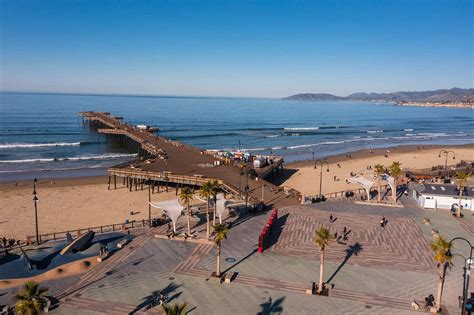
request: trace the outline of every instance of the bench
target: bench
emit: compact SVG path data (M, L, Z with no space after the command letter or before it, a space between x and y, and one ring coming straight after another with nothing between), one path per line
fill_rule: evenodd
M97 259L98 262L101 262L107 259L111 255L110 252L106 252L103 254L98 256Z
M236 278L238 274L237 272L232 272L234 273L226 273L224 277L224 282L227 283L231 283Z
M122 248L130 242L131 242L131 240L127 238L124 239L117 243L117 247L121 249Z

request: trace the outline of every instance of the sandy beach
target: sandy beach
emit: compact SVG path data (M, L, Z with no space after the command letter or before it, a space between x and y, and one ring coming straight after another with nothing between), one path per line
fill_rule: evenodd
M460 162L461 160L470 161L474 161L474 144L458 146L401 146L388 149L390 152L387 157L383 156L387 153L387 149L374 149L371 154L369 150L362 150L351 153L349 158L346 154L326 158L329 164L329 172L325 171L328 167L324 166L323 173L323 178L322 193L326 193L342 191L361 188L358 184L346 183L345 179L350 177L351 171L368 179L372 179L373 175L373 169L368 171L367 167L377 164L381 164L387 167L394 161L399 161L403 170L428 168L432 166L445 164L445 155L438 156L441 149L454 151L457 158L453 160L453 156L450 152L448 159L448 167ZM318 169L314 170L314 161L302 161L285 165L286 171L289 177L282 185L295 189L306 195L314 195L319 193L320 170L318 162Z
M85 177L83 178L43 180L39 180L37 186L38 199L39 228L41 234L105 225L124 222L125 219L134 220L148 219L148 189L129 192L127 188L120 184L116 189L107 190L107 177ZM27 235L35 235L34 208L32 198L32 181L19 182L17 187L14 183L4 183L0 185L0 236L24 240ZM174 189L170 189L168 193L161 191L152 195L153 202L176 198ZM152 214L159 215L159 210L152 208ZM130 215L129 211L133 211L137 214Z
M148 189L129 192L127 188L119 184L116 190L107 190L107 177L85 177L66 179L39 180L37 185L39 222L40 234L125 222L124 219L139 220L148 218ZM400 161L403 168L426 168L435 165L444 165L444 156L438 157L440 149L453 150L456 154L456 160L449 156L448 166L464 160L474 160L474 144L459 146L425 146L418 149L417 146L403 146L391 148L388 157L384 157L386 149L363 150L351 153L350 158L345 154L327 158L330 172L323 171L323 193L359 188L356 184L347 184L345 179L349 177L351 172L355 172L367 178L371 178L374 170L367 170L367 166L372 166L378 163L388 166L394 161ZM0 236L25 240L26 235L34 235L34 210L32 198L32 181L0 183ZM319 170L314 170L312 161L302 161L285 165L285 172L288 177L281 185L291 187L307 195L319 193ZM152 195L152 202L175 199L175 189L170 189L168 193L161 191ZM159 215L159 210L152 208L152 215ZM136 214L130 215L133 210Z

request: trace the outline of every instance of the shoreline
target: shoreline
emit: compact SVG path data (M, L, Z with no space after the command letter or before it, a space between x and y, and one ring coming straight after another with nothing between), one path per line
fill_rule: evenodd
M474 141L473 143L457 145L439 145L435 144L425 145L408 145L388 146L383 148L367 149L362 149L350 152L338 154L320 158L318 159L324 159L332 163L335 162L341 162L346 161L349 159L346 155L351 155L353 160L354 159L366 158L386 153L386 150L390 150L392 154L393 153L404 153L423 152L424 150L435 149L444 149L469 148L474 149ZM313 160L308 159L304 160L296 161L284 164L287 168L294 167L302 167L307 166ZM370 153L371 150L374 153Z
M45 188L82 186L102 184L107 185L107 171L104 167L100 169L95 169L88 175L84 175L83 170L74 170L70 175L68 171L54 171L42 172L44 176L37 176L39 183L50 183ZM353 159L367 158L371 156L382 155L388 150L394 153L400 153L423 152L423 150L436 149L444 149L449 148L453 149L460 148L469 148L474 149L474 143L456 145L440 145L436 144L424 145L406 145L388 146L383 148L363 149L317 158L324 159L331 163L347 161L349 158L346 156L351 155ZM16 180L0 180L0 190L21 189L32 186L32 178L28 179L20 179ZM311 164L311 159L299 160L283 164L286 169L305 167ZM51 173L60 173L61 177L47 177ZM26 174L36 174L40 172L31 171L33 172L23 172ZM370 153L371 149L373 153Z

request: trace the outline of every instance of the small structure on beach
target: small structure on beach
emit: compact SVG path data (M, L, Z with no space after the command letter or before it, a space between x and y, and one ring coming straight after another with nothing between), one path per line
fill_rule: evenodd
M413 197L422 208L427 209L445 209L449 210L458 207L459 199L459 191L457 185L447 184L434 184L429 183L422 185L415 185L413 192ZM466 187L463 192L461 201L463 210L469 210L474 211L474 187Z

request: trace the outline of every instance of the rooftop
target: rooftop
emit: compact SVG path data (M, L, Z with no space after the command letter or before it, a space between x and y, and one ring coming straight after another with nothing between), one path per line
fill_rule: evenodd
M444 196L459 196L459 191L457 185L447 184L432 184L428 183L423 185L416 185L414 189L420 194L424 194ZM463 192L463 196L472 197L474 196L474 187L465 187Z

